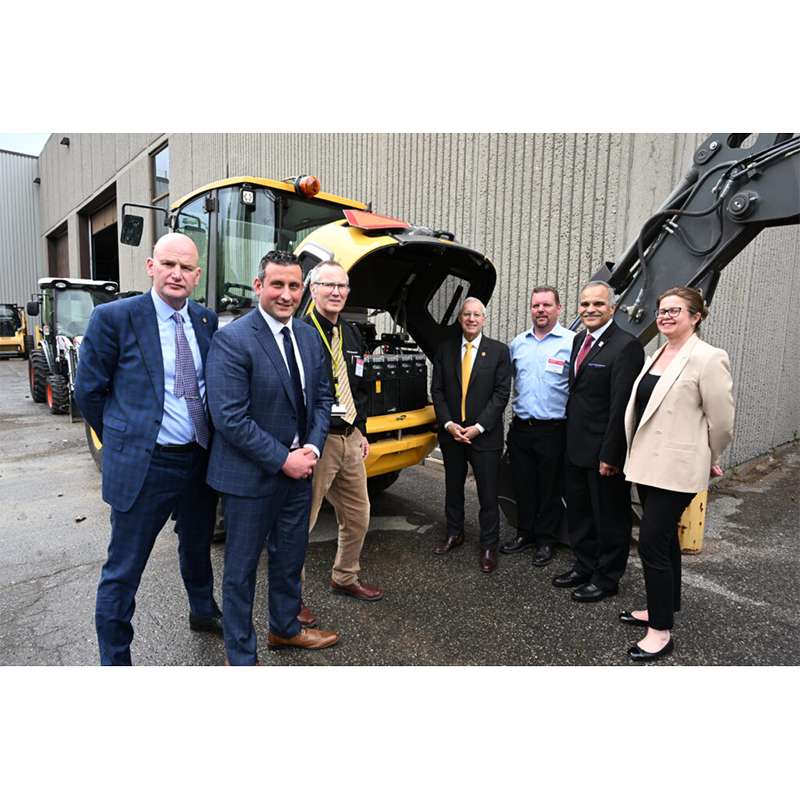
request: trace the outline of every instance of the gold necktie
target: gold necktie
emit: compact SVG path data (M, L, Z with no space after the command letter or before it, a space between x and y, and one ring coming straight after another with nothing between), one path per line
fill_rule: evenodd
M338 388L337 401L345 406L347 413L342 417L350 426L354 423L356 416L356 411L354 402L349 383L349 377L342 353L339 330L338 326L334 326L333 331L332 344L331 348L334 366L335 378Z
M461 413L461 422L463 423L466 418L466 410L465 412L467 389L471 373L471 350L473 346L471 342L466 342L466 351L462 363L462 390Z

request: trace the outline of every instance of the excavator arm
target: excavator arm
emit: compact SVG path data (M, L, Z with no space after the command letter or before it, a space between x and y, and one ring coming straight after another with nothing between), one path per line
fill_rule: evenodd
M615 264L607 264L594 276L611 283L619 297L614 321L645 344L657 334L653 312L658 296L673 286L687 286L701 290L707 303L712 299L722 271L764 228L800 223L800 138L787 133L759 134L754 144L743 149L741 145L751 134L712 134L696 151L692 166L661 207L644 225L640 234Z

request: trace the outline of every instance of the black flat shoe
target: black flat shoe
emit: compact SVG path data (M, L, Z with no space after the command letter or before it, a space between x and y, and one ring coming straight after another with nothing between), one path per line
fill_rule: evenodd
M619 613L619 621L627 624L639 626L648 627L649 625L649 620L642 620L633 616L632 612L624 611Z
M648 662L656 660L671 653L674 649L674 641L672 637L660 651L651 653L643 650L636 644L628 650L628 655L636 662Z

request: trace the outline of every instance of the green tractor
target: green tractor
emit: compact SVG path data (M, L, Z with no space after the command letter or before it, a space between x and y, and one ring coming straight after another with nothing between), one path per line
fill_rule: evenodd
M38 403L47 402L52 414L70 414L72 421L80 417L72 398L81 341L94 308L100 304L112 301L117 298L118 286L115 282L68 278L43 278L38 281L39 292L27 306L27 314L31 317L42 313L41 325L37 327L38 346L31 350L29 358L29 381L31 398Z

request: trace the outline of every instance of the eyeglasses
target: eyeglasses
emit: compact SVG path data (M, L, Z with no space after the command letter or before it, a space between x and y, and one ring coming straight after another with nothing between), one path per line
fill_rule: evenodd
M485 313L481 312L462 312L460 316L464 318L479 318L485 316Z
M680 307L673 307L666 309L656 309L654 313L655 313L656 318L663 318L667 316L674 318L678 317L681 311L688 311L688 309Z
M342 283L326 282L315 282L315 286L316 285L323 287L328 290L332 291L337 288L340 292L349 291L349 284Z

